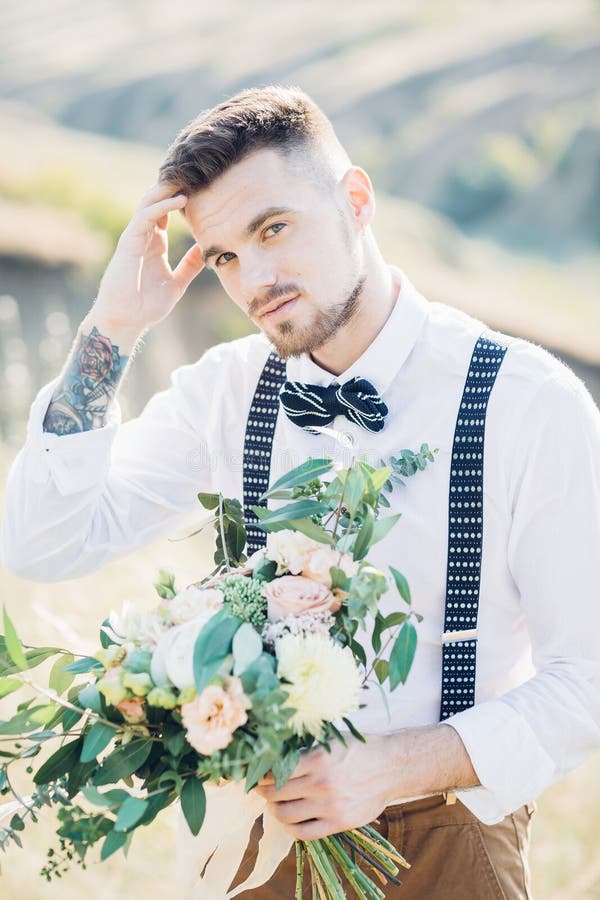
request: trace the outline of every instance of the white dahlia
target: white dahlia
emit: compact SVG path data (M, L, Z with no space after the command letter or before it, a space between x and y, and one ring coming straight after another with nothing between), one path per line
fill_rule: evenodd
M362 679L351 650L336 643L328 636L317 632L305 634L287 634L276 641L277 675L291 683L282 685L289 695L289 705L296 710L290 721L291 726L298 735L306 732L321 738L323 722L331 722L358 709Z

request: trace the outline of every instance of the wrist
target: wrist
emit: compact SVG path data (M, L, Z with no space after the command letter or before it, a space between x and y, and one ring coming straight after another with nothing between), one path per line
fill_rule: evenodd
M436 725L410 728L385 736L387 746L384 751L389 762L390 783L389 788L390 801L474 786L480 782L473 768L470 758L458 733L448 724L440 723Z
M88 336L95 327L101 336L109 339L118 350L121 356L130 356L145 330L138 327L118 322L101 311L92 308L80 324L79 331L81 335Z

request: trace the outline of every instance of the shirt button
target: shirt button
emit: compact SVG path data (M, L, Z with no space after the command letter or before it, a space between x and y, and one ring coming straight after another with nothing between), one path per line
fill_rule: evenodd
M356 441L356 437L355 436L352 432L348 431L342 431L341 433L346 437L351 445L354 445Z

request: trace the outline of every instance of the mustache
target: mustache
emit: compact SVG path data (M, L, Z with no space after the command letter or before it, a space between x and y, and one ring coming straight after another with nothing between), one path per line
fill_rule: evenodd
M301 293L300 289L295 285L289 284L282 284L272 288L261 298L254 297L248 307L249 316L255 315L260 313L266 306L283 297L290 297L295 295Z

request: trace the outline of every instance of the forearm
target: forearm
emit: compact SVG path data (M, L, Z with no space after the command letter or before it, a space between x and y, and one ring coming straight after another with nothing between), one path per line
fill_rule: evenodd
M442 723L430 726L408 728L385 737L389 762L390 784L390 801L449 790L477 786L479 782L470 758L458 733L449 725Z
M91 430L103 426L125 374L140 334L129 329L114 326L100 317L92 309L80 325L73 346L46 412L43 424L43 431L62 435Z

